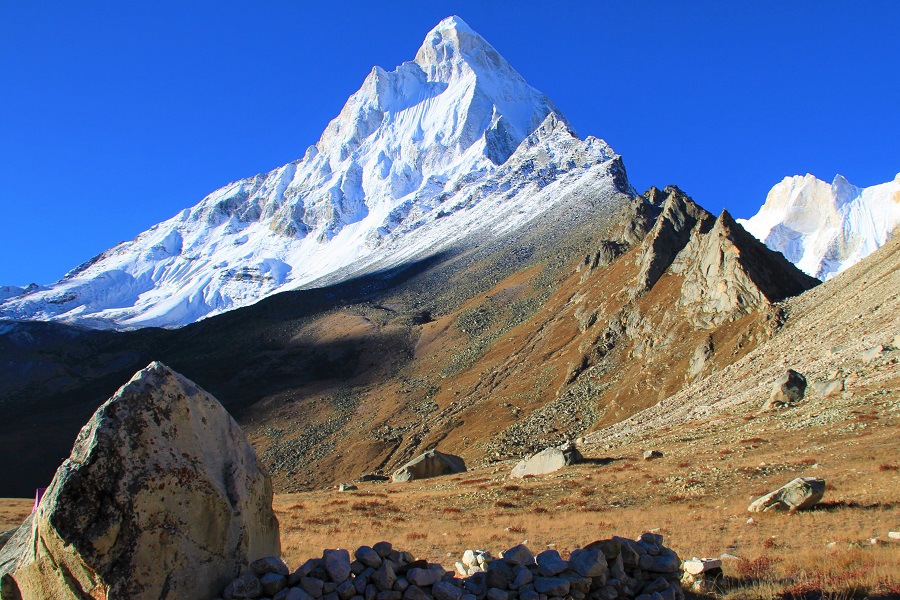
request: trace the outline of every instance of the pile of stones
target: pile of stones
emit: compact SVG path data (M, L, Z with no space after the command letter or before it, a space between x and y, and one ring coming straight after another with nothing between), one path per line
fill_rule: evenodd
M485 572L489 565L494 559L490 552L482 549L467 550L463 553L462 560L455 563L455 568L458 575L462 577L470 576L480 572Z
M676 553L663 545L662 535L645 533L635 540L618 537L595 542L572 552L567 561L555 550L545 550L536 556L524 545L515 546L493 560L487 552L468 551L456 568L464 567L465 577L457 577L438 564L416 559L410 553L395 550L388 541L358 548L352 560L348 550L326 550L321 558L310 559L292 573L279 558L269 557L254 561L243 576L231 582L223 592L224 600L262 599L285 600L608 600L623 599L652 600L684 600L680 582L681 562Z

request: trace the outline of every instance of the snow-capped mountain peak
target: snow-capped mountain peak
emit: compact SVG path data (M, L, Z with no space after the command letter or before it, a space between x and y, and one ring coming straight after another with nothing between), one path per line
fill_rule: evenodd
M548 97L528 85L495 49L458 17L448 17L428 33L414 60L389 71L376 66L303 157L270 172L225 185L194 206L86 263L55 284L0 302L0 318L69 320L99 327L174 326L254 302L274 292L301 287L335 272L354 273L411 259L451 246L477 231L503 232L539 216L589 179L601 191L605 186L632 193L613 151L600 139L579 140Z
M839 173L830 184L808 173L804 176L787 177L771 189L761 210L749 220L738 220L746 229L772 249L782 252L786 258L808 274L823 280L830 278L860 261L886 242L900 223L900 173L893 181L865 188L855 186Z

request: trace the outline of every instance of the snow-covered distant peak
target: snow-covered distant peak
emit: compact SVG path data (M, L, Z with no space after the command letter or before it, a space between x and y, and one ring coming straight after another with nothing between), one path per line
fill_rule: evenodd
M376 66L302 158L269 172L228 184L179 214L80 266L54 285L0 295L0 318L61 320L102 327L176 326L254 302L273 293L420 258L463 242L470 236L496 236L523 226L556 205L590 193L600 198L633 193L613 151L599 138L579 139L549 98L529 85L490 44L458 17L449 17L429 32L415 58L389 71Z
M787 177L771 189L761 210L749 220L738 220L746 229L772 249L782 252L786 258L810 275L825 280L848 268L873 252L887 241L900 223L900 173L893 181L865 188L856 187L841 175L836 175L830 184L808 173L804 176Z

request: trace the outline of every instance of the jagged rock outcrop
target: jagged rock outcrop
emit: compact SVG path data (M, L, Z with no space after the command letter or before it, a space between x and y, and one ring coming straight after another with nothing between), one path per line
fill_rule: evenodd
M8 572L3 573L3 599L70 599L97 598L120 599L209 597L209 589L222 589L251 560L280 552L279 527L272 509L272 484L240 428L214 397L157 361L140 371L96 412L78 436L70 457L60 466L26 532L29 541Z
M467 471L463 459L457 456L440 452L436 450L429 450L401 467L392 474L392 482L402 482L458 473Z
M687 308L695 325L705 328L715 327L729 320L761 310L773 303L798 294L819 284L819 281L799 271L780 254L770 250L743 229L727 211L723 211L707 233L698 228L672 265L673 272L684 276L679 304Z
M662 203L661 212L652 228L641 243L641 250L637 259L640 269L632 289L635 296L643 295L651 289L695 234L695 232L704 233L711 228L713 221L712 215L698 205L676 186L669 186L664 189L665 199ZM659 201L660 193L654 187L647 194L648 203L654 204Z

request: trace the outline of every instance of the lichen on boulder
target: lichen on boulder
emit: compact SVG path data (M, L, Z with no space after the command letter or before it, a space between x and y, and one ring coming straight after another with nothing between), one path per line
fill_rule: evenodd
M3 576L3 598L44 599L104 598L118 599L206 597L239 575L244 564L261 557L280 554L279 525L272 509L272 486L269 478L239 426L217 400L190 381L156 361L137 374L97 410L79 434L70 456L59 468L40 505L28 532L30 541Z

